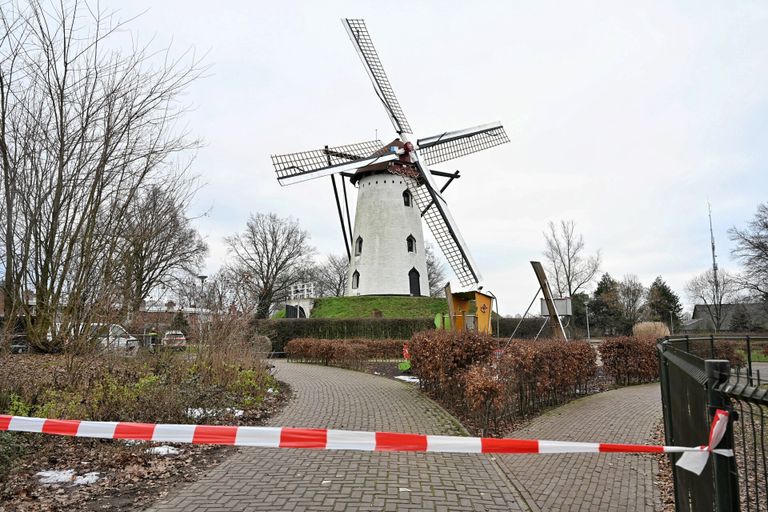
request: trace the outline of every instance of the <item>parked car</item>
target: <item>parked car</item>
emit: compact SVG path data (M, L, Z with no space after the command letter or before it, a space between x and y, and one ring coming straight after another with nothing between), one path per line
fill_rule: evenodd
M96 340L104 348L112 350L117 350L134 351L139 347L138 339L127 332L125 328L117 324L91 324L91 328Z
M10 350L12 354L16 354L29 352L29 343L26 334L13 334L11 340Z
M161 346L171 348L182 349L186 349L188 340L182 331L173 330L165 332L165 333L161 341Z

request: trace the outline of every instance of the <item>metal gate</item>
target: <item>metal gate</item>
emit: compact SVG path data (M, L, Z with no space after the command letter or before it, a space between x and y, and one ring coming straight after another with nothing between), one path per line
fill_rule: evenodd
M677 511L722 511L731 510L768 511L768 472L765 447L768 443L765 427L768 407L768 387L752 363L753 349L768 341L768 338L732 338L711 336L704 338L664 338L658 342L666 445L696 446L708 438L710 423L716 409L725 409L731 411L729 428L719 447L735 449L735 457L714 456L700 476L678 469L674 465L680 455L672 454L676 507Z

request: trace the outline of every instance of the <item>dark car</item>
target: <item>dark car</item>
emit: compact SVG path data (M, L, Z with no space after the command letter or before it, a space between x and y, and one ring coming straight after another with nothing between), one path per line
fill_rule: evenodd
M29 343L26 334L13 334L11 338L10 350L12 354L26 353L29 352Z

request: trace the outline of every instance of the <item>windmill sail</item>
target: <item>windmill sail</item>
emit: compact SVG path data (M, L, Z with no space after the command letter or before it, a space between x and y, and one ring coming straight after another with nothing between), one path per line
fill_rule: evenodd
M444 133L439 135L418 140L419 154L430 165L450 160L487 149L510 141L501 124L497 122L457 131Z
M389 154L379 156L375 154L382 150L382 143L377 140L353 144L294 153L270 156L281 186L317 178L340 172L352 170L379 162L397 159L397 155Z
M376 93L383 104L398 134L412 133L410 126L402 110L367 30L364 20L360 19L344 19L342 21L360 57L373 84Z
M422 217L432 233L437 243L454 273L462 286L466 287L476 285L481 279L480 274L464 240L459 231L457 226L450 213L444 199L427 180L419 180L408 177L403 178L416 204L422 213ZM423 177L425 175L422 169L418 166Z

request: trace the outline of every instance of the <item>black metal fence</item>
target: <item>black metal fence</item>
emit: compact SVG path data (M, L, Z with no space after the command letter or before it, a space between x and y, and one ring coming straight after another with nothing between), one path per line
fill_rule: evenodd
M714 411L719 408L731 411L731 422L720 448L733 448L735 457L730 458L715 454L700 477L676 468L677 455L672 455L676 505L678 511L740 510L768 512L768 464L766 460L768 401L768 362L765 357L768 337L736 337L711 336L699 338L664 338L658 342L666 443L670 445L696 446L706 441Z

